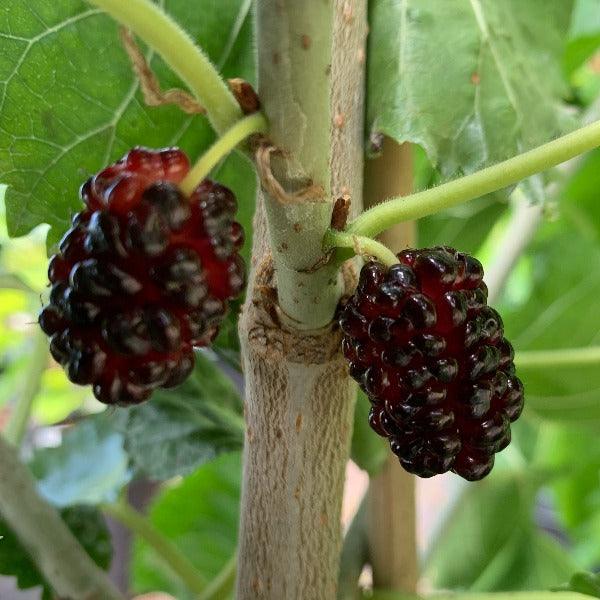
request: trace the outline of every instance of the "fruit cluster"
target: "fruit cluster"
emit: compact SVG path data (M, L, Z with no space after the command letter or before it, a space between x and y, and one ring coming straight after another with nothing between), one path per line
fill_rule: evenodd
M243 243L243 230L235 220L236 200L231 190L209 180L203 181L188 198L177 187L189 170L189 163L185 154L175 147L156 151L135 147L122 159L89 179L80 189L85 208L76 215L49 266L50 301L40 315L40 327L51 337L50 348L52 355L65 369L70 380L78 384L92 384L95 397L105 404L128 405L145 401L155 388L176 386L190 374L194 365L193 347L208 345L215 337L229 300L239 295L244 286L245 268L238 252Z
M340 324L344 332L343 351L350 364L350 374L360 385L371 401L370 424L377 433L388 438L391 448L407 471L428 478L451 470L468 480L477 480L486 476L493 467L495 453L505 448L511 440L510 423L519 417L523 407L523 387L515 372L512 346L503 336L503 325L500 315L487 305L487 289L483 281L483 268L477 260L451 248L439 247L434 249L407 250L398 254L399 263L387 269L378 262L366 263L362 270L357 290L342 311Z

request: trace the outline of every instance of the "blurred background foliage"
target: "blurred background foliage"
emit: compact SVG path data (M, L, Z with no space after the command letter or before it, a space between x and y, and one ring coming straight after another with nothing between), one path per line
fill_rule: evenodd
M15 195L7 201L9 229L23 237L9 238L4 201L0 221L0 428L10 431L24 393L34 402L22 450L39 482L40 492L63 511L92 511L87 530L78 534L107 565L107 531L98 518L100 508L126 494L128 487L146 481L152 490L137 506L148 505L148 523L192 560L199 574L208 582L227 566L236 549L243 421L235 305L213 351L200 351L195 375L177 390L161 392L147 406L104 411L87 388L74 387L40 347L35 325L46 292L47 224L53 226L47 244L54 245L78 203L76 193L82 169L86 175L99 168L106 153L114 161L130 145L179 143L195 158L214 138L202 118L182 116L172 107L146 109L122 50L116 43L107 48L99 41L104 35L116 40L115 25L102 15L92 13L94 36L78 62L61 70L67 83L75 77L68 69L91 69L94 52L102 45L107 68L102 85L112 89L112 96L90 80L77 100L80 112L59 109L65 136L55 157L50 147L46 172L32 188L21 154L35 154L48 130L43 127L18 140L20 123L14 120L12 101L36 105L36 86L46 85L30 75L37 69L47 73L61 61L61 49L82 42L78 24L58 30L60 39L44 39L46 53L36 46L21 64L13 80L24 84L10 90L0 115L0 180L13 186ZM521 370L527 393L527 409L514 430L514 443L500 455L495 471L483 482L461 488L432 537L423 541L423 589L482 591L548 589L566 582L574 572L600 569L600 368L593 366ZM518 202L543 202L541 223L510 276L497 304L517 351L600 346L600 150L583 159L556 194L545 196L548 180L527 182L516 195L498 194L422 220L419 224L419 245L450 244L477 255L487 268L503 252ZM231 0L218 4L201 0L203 18L192 18L184 0L168 0L161 3L181 20L227 75L253 79L250 1ZM600 1L576 0L565 45L561 46L562 107L572 120L586 110L597 110L600 89ZM138 593L161 589L181 600L194 597L152 545L137 535L131 556L130 589ZM242 156L231 155L212 176L236 191L246 232L251 232L255 178L251 167ZM367 400L361 396L358 403L352 452L354 461L371 475L382 465L388 450L366 425ZM16 576L23 587L35 586L42 580L7 528L0 522L0 573ZM46 0L21 1L0 10L8 20L36 8L56 24L90 9L77 2L55 14ZM440 168L421 147L414 145L416 190L440 181ZM157 58L152 63L166 88L179 84L176 79ZM34 204L36 195L52 193L59 186L61 201ZM112 129L98 127L119 105L121 112ZM22 18L20 35L32 37L40 33ZM19 221L15 206L29 206ZM452 475L440 483L456 489ZM77 142L84 136L88 144L84 154ZM81 110L90 112L88 122L81 122ZM421 518L438 520L438 515L421 514ZM118 103L132 90L127 105ZM466 161L458 170L477 166ZM6 158L9 149L20 158ZM20 174L3 176L18 167Z

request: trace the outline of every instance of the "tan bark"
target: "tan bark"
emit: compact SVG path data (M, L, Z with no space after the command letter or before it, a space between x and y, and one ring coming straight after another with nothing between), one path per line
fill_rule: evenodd
M362 167L364 42L366 35L366 1L278 0L262 0L257 7L259 54L259 94L271 123L271 141L287 152L273 163L273 173L287 192L292 194L304 185L321 185L326 194L319 200L283 206L272 197L260 195L254 226L254 244L249 294L239 323L246 383L246 405L247 438L245 448L238 577L238 599L329 600L335 598L341 537L340 513L345 470L351 436L355 388L350 381L340 351L340 332L331 322L338 299L344 288L344 279L332 270L309 271L322 255L320 240L329 223L333 198L342 193L350 195L357 208L361 207ZM352 276L347 272L346 283L351 286Z
M414 592L417 584L418 572L416 537L415 478L403 470L394 457L390 456L382 471L371 480L367 512L367 530L370 559L373 570L374 585L378 588ZM413 179L412 152L409 144L399 145L387 136L384 140L382 155L366 162L364 197L365 205L371 206L392 197L406 195L412 191ZM384 233L378 238L394 251L416 244L416 222L409 222L397 225Z

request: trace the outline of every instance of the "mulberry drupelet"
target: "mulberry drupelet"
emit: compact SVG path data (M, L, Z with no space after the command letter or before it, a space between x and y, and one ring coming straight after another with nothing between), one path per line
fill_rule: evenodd
M362 269L357 290L341 313L340 324L344 332L343 351L350 364L350 373L371 400L370 425L379 435L387 437L392 450L406 470L422 477L429 477L451 470L467 480L480 480L490 472L494 463L494 454L508 446L511 438L510 423L518 418L523 408L523 386L515 374L513 347L503 336L503 324L500 315L487 305L487 293L481 264L472 257L448 247L439 247L434 249L406 250L398 254L399 263L388 268L377 262L368 262Z
M81 197L86 207L74 217L72 226L60 243L59 252L50 260L49 277L52 286L49 303L39 317L40 327L51 338L50 349L53 356L65 369L70 380L78 384L91 384L96 398L106 404L124 405L137 404L149 398L153 390L179 385L191 372L194 365L193 346L207 346L215 337L229 300L239 295L244 288L245 268L238 252L243 243L243 229L234 219L237 206L233 192L219 184L208 180L203 181L187 199L177 187L190 169L186 154L174 147L157 151L135 147L122 159L88 180L81 188Z

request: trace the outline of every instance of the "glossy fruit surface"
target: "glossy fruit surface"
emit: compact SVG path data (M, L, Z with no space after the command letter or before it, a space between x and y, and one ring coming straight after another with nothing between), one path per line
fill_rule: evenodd
M81 188L81 196L86 206L75 218L49 265L50 301L39 317L40 326L51 339L50 348L52 355L64 368L72 382L84 385L91 384L96 398L106 404L129 405L147 400L155 388L176 386L190 374L194 365L193 346L207 346L215 337L229 300L239 295L244 287L245 267L238 252L243 243L243 229L234 219L237 206L233 192L219 184L205 179L187 199L177 186L189 170L189 161L182 151L172 148L156 151L136 147L122 159L88 180Z
M438 248L402 251L398 256L399 263L388 268L377 262L367 263L362 269L357 290L341 312L340 324L344 332L343 351L350 364L350 373L371 399L370 424L377 433L388 438L391 448L407 471L428 478L451 470L468 480L480 480L492 470L495 454L507 446L511 438L510 423L518 418L523 408L523 386L515 374L513 346L504 338L502 319L498 313L487 305L487 289L483 281L483 268L477 260L452 248Z

